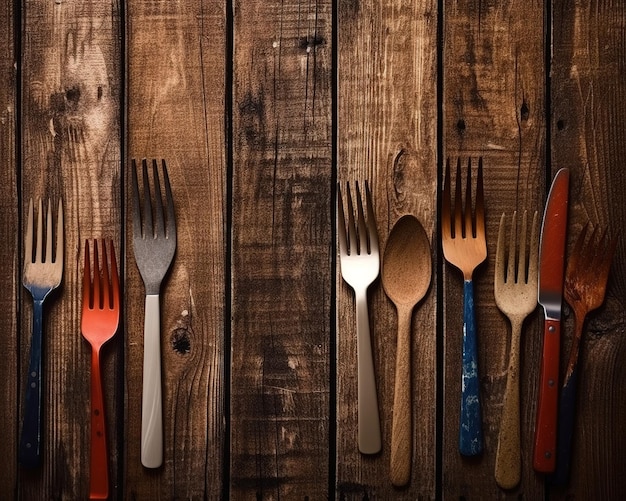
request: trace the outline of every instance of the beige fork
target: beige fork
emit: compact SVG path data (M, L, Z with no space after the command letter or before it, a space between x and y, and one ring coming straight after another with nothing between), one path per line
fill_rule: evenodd
M362 197L356 182L357 208L357 221L355 225L353 204L349 184L347 191L348 219L346 223L340 187L337 192L337 206L338 218L337 229L342 277L353 289L355 294L356 312L358 374L358 444L360 452L373 455L381 450L381 434L369 321L367 298L367 288L379 276L380 264L379 246L371 195L366 181L365 186L366 208L364 212ZM367 220L364 216L367 211Z
M33 230L33 202L31 198L29 205L25 243L23 278L23 285L31 294L33 301L33 317L29 367L26 387L23 422L19 450L19 461L23 466L32 468L40 465L41 445L42 381L43 305L50 292L59 286L62 281L64 249L63 220L63 201L59 200L56 229L54 229L50 200L48 203L46 223L45 254L43 252L43 204L39 200L36 234L36 239ZM56 233L56 248L53 256L53 241ZM35 254L33 257L33 244L35 244Z
M511 325L511 340L507 380L503 403L495 465L495 479L499 486L505 489L510 489L516 486L521 478L520 413L519 379L520 371L520 342L523 323L526 317L537 308L538 268L538 212L534 213L531 227L530 240L527 245L527 212L524 210L519 236L517 229L517 211L512 214L509 240L507 244L505 226L505 213L501 217L496 251L494 282L494 294L497 307L509 318Z
M486 259L487 253L485 234L485 223L482 166L482 158L479 158L475 206L475 217L472 216L471 175L471 159L468 163L465 198L465 208L462 207L461 171L460 159L457 163L456 184L454 206L454 215L451 209L451 181L449 161L447 162L442 200L441 220L443 253L446 260L455 266L463 273L464 283L464 313L462 359L462 390L459 433L459 452L465 456L476 456L482 453L482 430L478 367L478 359L474 305L474 297L472 276L475 268Z

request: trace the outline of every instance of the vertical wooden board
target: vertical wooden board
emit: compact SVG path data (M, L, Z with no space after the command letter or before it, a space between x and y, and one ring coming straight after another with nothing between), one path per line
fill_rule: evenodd
M225 245L226 142L224 121L226 24L224 3L219 2L187 1L174 3L130 1L127 5L127 156L126 160L127 212L126 392L127 412L125 435L126 481L125 496L141 499L172 498L199 499L220 499L222 491L221 475L224 439L224 351ZM135 263L132 242L130 174L131 158L166 159L175 205L177 233L177 249L171 269L162 285L160 303L164 441L164 464L155 470L144 468L140 462L144 308L144 285Z
M0 17L2 26L0 40L0 51L4 56L0 61L0 157L4 165L0 169L0 186L4 187L3 195L0 200L0 254L5 257L0 273L0 330L4 333L0 338L0 351L4 356L4 360L0 367L0 400L3 404L3 411L0 417L0 427L2 434L0 441L0 457L5 458L3 473L0 477L0 497L7 498L14 497L17 484L17 442L18 400L17 392L19 343L18 335L17 300L20 286L19 277L18 230L19 226L18 219L17 167L15 146L16 128L16 80L14 34L14 3L3 1L0 5Z
M626 61L624 57L626 17L625 5L613 2L570 2L555 1L552 6L554 47L551 84L552 106L552 157L554 169L567 166L571 169L568 241L570 252L584 224L589 221L595 226L608 226L611 235L619 235L619 242L614 259L604 304L587 317L580 356L578 394L569 485L561 488L551 488L550 499L619 499L626 489L626 433L622 425L626 420L626 403L623 397L623 387L626 376L625 298L626 270L626 209L624 203L626 188L623 168L626 163L626 140L622 125L625 109L626 84L624 80ZM564 310L567 321L562 340L562 369L568 360L573 328L573 312L566 304Z
M537 499L542 495L542 483L532 468L532 449L541 345L541 313L538 308L526 321L521 342L521 412L522 474L520 486L510 491L500 490L493 477L510 348L510 324L496 307L493 292L495 254L499 222L503 211L510 217L514 210L541 211L545 187L545 130L544 12L542 3L449 1L444 4L443 31L443 141L444 159L449 157L454 171L458 157L462 159L464 183L468 157L473 157L474 183L478 155L483 157L486 213L487 260L474 272L475 304L477 323L484 449L481 457L470 459L461 456L458 447L461 388L461 356L463 291L462 274L449 263L444 263L443 326L444 343L443 496L471 499L516 496Z
M402 489L393 488L390 478L390 459L397 339L397 320L395 308L384 292L380 278L369 289L369 312L382 434L382 451L374 456L359 453L357 438L357 362L355 304L353 290L342 280L340 264L337 270L337 464L336 495L341 499L431 499L435 498L436 400L436 273L437 93L437 3L429 0L409 3L392 0L378 2L345 0L338 3L337 23L338 35L338 179L345 199L347 182L368 180L371 188L381 249L384 249L393 224L404 214L413 214L422 224L431 243L433 272L428 296L414 309L411 347L412 371L412 458L410 483Z
M328 495L329 408L331 304L331 232L330 209L332 169L331 164L331 1L306 2L291 0L274 2L250 1L234 3L232 266L232 371L230 492L234 499L325 499Z
M20 469L20 497L31 499L52 497L85 498L89 493L90 348L80 334L80 308L84 239L104 236L113 239L119 256L121 202L120 198L119 87L120 72L119 13L117 4L93 2L43 2L35 0L23 4L21 107L22 160L21 197L22 226L19 238L23 238L29 199L51 201L55 215L59 198L63 199L65 252L63 281L59 289L47 300L44 308L43 411L42 467L32 470ZM110 489L113 496L117 495L119 458L118 451L117 417L120 410L117 377L121 368L120 355L121 335L101 352L109 448ZM27 368L31 336L32 300L25 290L21 296L21 369ZM26 374L20 374L19 402L22 407Z

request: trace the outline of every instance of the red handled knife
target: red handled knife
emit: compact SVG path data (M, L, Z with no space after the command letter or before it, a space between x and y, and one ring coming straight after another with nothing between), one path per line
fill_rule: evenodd
M543 218L540 245L540 259L538 293L538 301L544 309L545 317L538 406L535 433L533 466L536 471L549 474L555 470L556 462L556 438L560 349L560 325L563 290L564 264L568 209L569 169L560 169L553 180Z

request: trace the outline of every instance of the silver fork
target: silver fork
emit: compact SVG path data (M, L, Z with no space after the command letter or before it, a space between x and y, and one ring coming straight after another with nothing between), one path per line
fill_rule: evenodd
M59 200L56 228L53 232L53 220L50 200L48 202L46 224L46 242L45 255L43 251L43 204L39 200L35 245L35 254L33 258L33 218L34 206L31 198L29 205L25 244L23 276L23 285L31 294L33 301L33 317L29 367L26 387L23 425L19 449L19 459L21 464L27 467L35 467L40 464L41 448L42 384L43 305L50 292L59 286L62 280L64 251L63 212L62 200ZM53 244L54 234L56 234L56 248L53 256Z
M338 186L337 196L338 222L337 228L340 256L341 273L344 280L354 290L356 307L357 352L358 364L358 444L360 452L373 455L381 450L381 435L377 395L370 332L367 296L367 288L378 277L380 268L379 244L371 196L367 182L365 184L366 220L361 193L357 182L355 184L357 200L357 221L355 225L354 210L349 183L347 187L347 207L348 215L347 226L340 187Z
M521 478L520 406L519 386L520 382L520 343L522 327L525 318L537 308L537 298L539 237L538 226L538 213L534 211L527 254L526 250L528 229L527 212L524 210L519 237L517 229L517 211L512 214L510 236L507 242L505 232L505 214L501 216L496 252L494 282L494 295L497 306L510 320L512 329L507 380L503 403L495 466L495 478L498 485L505 489L510 489L516 486Z
M165 160L161 160L165 192L165 216L158 171L157 160L152 160L154 192L154 215L151 197L146 158L142 160L143 182L143 215L140 206L140 195L138 182L136 160L132 160L133 206L133 243L135 259L145 286L144 356L143 363L142 419L141 462L146 468L157 468L162 464L163 456L162 391L161 384L160 317L159 295L162 282L172 262L176 248L176 226L173 199Z

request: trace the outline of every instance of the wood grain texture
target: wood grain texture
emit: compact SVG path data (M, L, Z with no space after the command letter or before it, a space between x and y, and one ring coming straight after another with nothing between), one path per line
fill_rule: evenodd
M442 493L444 497L473 499L515 496L537 499L542 496L542 484L532 470L531 460L539 354L541 349L539 309L525 323L521 346L522 480L518 488L510 492L499 490L494 479L495 457L509 354L510 332L506 319L497 309L493 295L494 260L499 220L503 212L541 210L545 188L545 134L544 9L541 3L446 1L444 5L443 30L443 152L454 164L459 156L465 166L469 157L483 156L488 255L487 260L474 275L484 442L483 456L473 460L462 458L458 450L460 394L461 390L462 280L459 271L444 263L443 315L444 354L443 477Z
M328 449L330 435L329 410L331 303L331 221L330 217L331 181L331 1L291 1L277 2L248 0L234 3L232 265L232 371L230 492L234 499L327 499L329 478Z
M570 250L587 220L594 225L607 225L613 235L619 234L619 242L609 280L604 306L588 315L582 340L578 392L569 485L564 488L551 490L550 499L619 499L626 489L626 437L622 425L626 420L626 402L620 396L626 376L626 367L623 362L626 351L625 323L626 271L626 206L622 198L626 186L623 170L626 160L626 138L622 125L625 107L626 86L624 74L626 68L625 47L626 10L624 5L606 1L574 3L556 0L553 4L554 42L553 75L551 81L552 107L552 152L553 168L569 167L571 171L568 242ZM569 354L573 329L573 311L565 307L567 321L563 331L562 370Z
M3 188L3 194L0 200L0 255L4 256L0 274L0 330L0 351L3 355L4 360L0 367L0 400L3 409L0 415L0 457L5 458L3 462L4 467L0 480L0 497L14 497L17 489L17 414L19 365L18 306L16 299L21 286L20 259L18 241L18 234L16 230L19 226L16 145L16 80L14 32L14 4L10 2L0 2L0 54L4 54L0 61L0 160L2 164L0 171L0 184Z
M114 239L119 253L121 201L120 196L119 88L116 83L120 80L119 15L116 5L96 2L44 2L36 0L24 2L23 9L21 107L22 129L21 209L24 222L29 198L57 201L63 198L65 221L65 267L62 285L46 304L44 314L43 461L42 468L21 472L19 495L26 499L50 497L83 498L88 496L89 441L90 349L80 334L80 309L83 247L85 239L102 236ZM116 375L122 370L120 359L121 342L114 342L103 351L103 364L108 437L110 442L111 495L117 495L119 454L116 416L121 409ZM21 293L21 366L25 368L29 350L32 308L28 292ZM23 387L25 375L20 373L20 382ZM21 239L25 227L18 231Z
M226 30L224 3L202 1L156 2L129 1L126 5L127 140L126 159L126 186L130 186L130 158L157 158L166 160L174 199L177 229L177 249L171 269L161 288L161 332L164 444L164 464L157 470L147 470L140 464L141 406L143 350L144 287L134 261L131 225L127 223L126 326L126 417L125 440L126 496L141 499L220 499L222 491L222 463L224 440L224 355L226 167L225 160L225 59ZM128 189L127 204L132 200Z
M430 241L434 260L436 249L435 231L436 225L437 140L436 127L437 103L436 70L437 3L432 1L404 2L389 0L381 2L340 0L337 11L338 59L337 175L343 190L346 182L368 180L371 186L381 247L383 250L392 227L403 214L414 214L423 225ZM380 280L370 287L369 299L376 374L383 436L383 451L374 457L359 454L356 441L357 419L356 349L354 299L351 289L341 280L339 265L337 271L337 471L336 494L339 499L432 499L435 495L436 322L435 318L437 290L435 272L427 296L414 311L411 354L413 431L412 460L409 486L395 490L390 481L390 450L392 426L397 323L396 309L385 295Z

